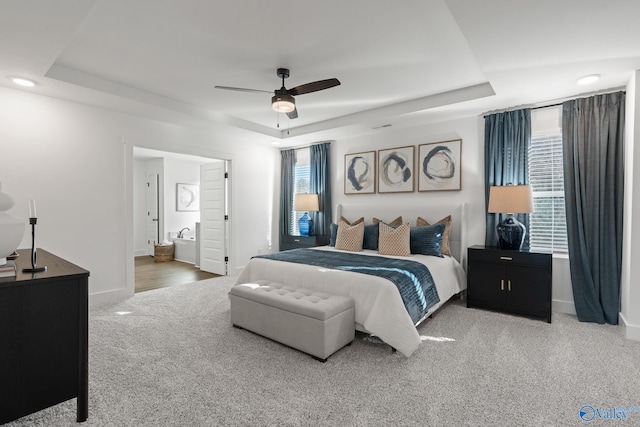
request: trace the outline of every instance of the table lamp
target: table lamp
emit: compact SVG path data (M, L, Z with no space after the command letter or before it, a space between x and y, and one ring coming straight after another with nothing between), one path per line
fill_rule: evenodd
M305 212L298 222L300 234L302 236L309 236L313 235L313 220L308 216L308 212L313 211L319 211L319 203L317 194L295 194L294 199L294 211L303 211Z
M521 249L526 233L526 227L513 216L513 214L520 213L529 213L533 212L533 206L532 191L530 185L508 185L506 186L492 186L490 190L488 210L489 213L503 213L507 214L506 219L496 225L496 230L500 249L515 250Z

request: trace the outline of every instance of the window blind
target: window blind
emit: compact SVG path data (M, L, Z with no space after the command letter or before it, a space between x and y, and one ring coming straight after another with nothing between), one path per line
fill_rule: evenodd
M304 193L309 193L310 177L310 149L306 147L301 149L296 150L296 164L294 169L293 182L294 189L293 194ZM290 218L291 218L290 231L291 229L291 235L299 235L298 219L305 213L292 210ZM291 203L292 208L294 206L293 199Z
M562 137L561 132L551 133L532 137L528 155L529 167L529 181L532 188L534 205L534 212L530 215L529 236L531 248L551 250L555 252L567 252L566 223L564 192Z

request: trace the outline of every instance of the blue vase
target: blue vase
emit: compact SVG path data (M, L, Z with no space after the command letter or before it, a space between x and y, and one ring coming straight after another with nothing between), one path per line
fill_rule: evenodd
M524 225L511 215L509 215L505 220L497 225L496 229L498 237L498 241L500 249L511 250L520 250L524 241L526 232L526 228Z
M307 213L305 212L303 216L299 219L299 227L300 235L303 236L311 236L313 232L313 220L309 217Z

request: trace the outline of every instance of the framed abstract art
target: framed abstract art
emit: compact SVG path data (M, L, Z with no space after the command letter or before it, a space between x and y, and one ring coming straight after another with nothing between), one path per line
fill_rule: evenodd
M194 184L176 183L176 211L200 211L199 194L199 184Z
M419 145L418 162L418 191L422 192L431 191L461 190L461 145L462 139L454 140Z
M414 164L415 146L409 146L383 150L378 150L378 193L384 193L409 192L414 192Z
M371 194L375 193L376 161L376 152L373 151L350 154L345 155L344 190L344 194Z

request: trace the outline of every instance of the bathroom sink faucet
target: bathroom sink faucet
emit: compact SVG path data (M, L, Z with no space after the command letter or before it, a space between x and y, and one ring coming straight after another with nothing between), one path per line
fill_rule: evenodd
M177 237L179 238L183 238L183 234L184 230L190 231L190 229L185 227L186 228L184 228L178 232Z

